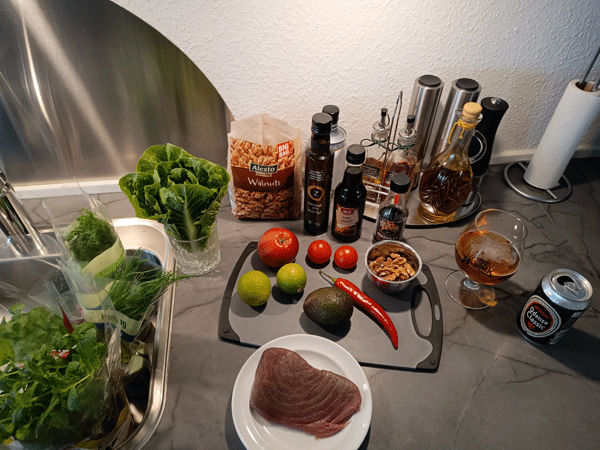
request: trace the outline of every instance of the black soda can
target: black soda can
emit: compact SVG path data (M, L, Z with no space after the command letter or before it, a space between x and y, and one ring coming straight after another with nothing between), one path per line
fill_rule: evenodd
M593 290L589 281L578 273L567 269L557 269L542 278L541 282L529 298L517 317L517 326L522 335L530 341L539 344L555 344L571 327L580 315L589 307Z

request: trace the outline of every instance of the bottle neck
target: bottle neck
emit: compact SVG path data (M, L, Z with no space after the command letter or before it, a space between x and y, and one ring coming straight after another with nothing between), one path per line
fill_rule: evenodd
M330 134L314 134L314 132L311 136L311 150L318 152L328 152L330 148Z
M358 166L348 166L345 170L344 177L342 183L344 187L359 186L362 182L362 169Z
M451 131L448 142L448 151L455 153L460 153L467 157L468 155L468 149L475 131L475 124L464 123L459 119L454 125Z
M408 196L408 192L402 193L398 193L391 190L382 205L383 207L391 205L395 205L401 209L406 209L407 200Z

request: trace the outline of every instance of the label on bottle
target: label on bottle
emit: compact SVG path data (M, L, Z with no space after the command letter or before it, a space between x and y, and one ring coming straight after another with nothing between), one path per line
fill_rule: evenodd
M314 202L319 202L323 199L325 195L325 191L322 186L316 185L312 185L307 188L307 194L310 200Z
M311 214L315 214L319 216L328 214L325 208L329 206L328 198L329 193L327 190L328 182L330 182L330 178L327 173L319 170L313 170L309 169L307 173L307 178L308 186L306 187L305 212Z
M357 233L358 224L360 219L359 214L359 208L347 207L343 207L339 205L336 205L336 221L334 225L334 229L338 234L351 237Z
M404 222L396 222L380 217L379 216L376 227L375 236L376 240L400 240L402 236L404 227Z
M531 338L543 338L551 335L557 331L561 326L561 317L549 303L541 297L537 295L533 295L527 302L523 308L520 317L520 326L522 331Z

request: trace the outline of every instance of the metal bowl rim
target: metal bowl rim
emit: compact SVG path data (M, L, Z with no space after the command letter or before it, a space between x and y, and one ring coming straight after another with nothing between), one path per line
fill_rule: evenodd
M388 283L392 286L398 286L409 283L415 279L421 273L422 267L422 260L420 256L413 247L403 242L394 240L382 240L384 241L379 241L373 244L366 250L364 260L367 271L369 275L384 283ZM389 244L394 244L399 245L411 252L416 258L418 262L418 268L416 271L415 275L406 280L396 281L389 281L382 278L373 273L369 266L369 262L368 258L373 249L386 243Z

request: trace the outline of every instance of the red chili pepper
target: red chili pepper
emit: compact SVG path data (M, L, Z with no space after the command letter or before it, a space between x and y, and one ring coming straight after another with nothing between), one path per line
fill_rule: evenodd
M74 331L74 329L68 317L62 307L60 307L62 314L63 319L63 323L67 330L70 334Z
M384 309L376 302L359 289L358 287L348 280L341 278L334 278L326 274L320 270L321 275L325 276L331 280L336 287L349 294L354 302L361 307L381 324L390 336L394 349L398 349L398 334L394 324Z

